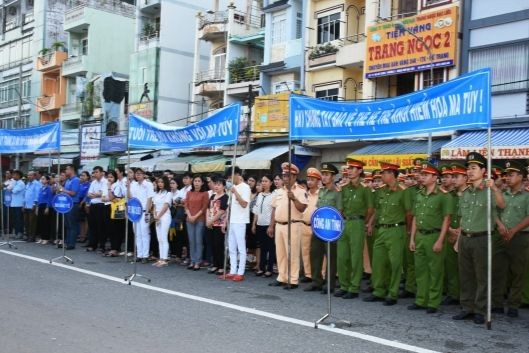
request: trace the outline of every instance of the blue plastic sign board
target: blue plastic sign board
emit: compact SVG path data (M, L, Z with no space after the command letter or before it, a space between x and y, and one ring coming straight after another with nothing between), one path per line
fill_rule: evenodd
M56 194L52 200L52 206L55 210L58 213L63 214L67 213L72 209L73 205L73 201L72 199L69 195L65 194Z
M314 233L317 237L323 241L330 242L338 240L342 236L344 225L343 217L339 211L333 207L328 206L324 206L317 209L313 214L311 218L311 225Z
M129 198L127 202L127 213L129 220L130 220L135 223L140 221L142 217L143 213L143 210L142 205L139 199L135 198Z

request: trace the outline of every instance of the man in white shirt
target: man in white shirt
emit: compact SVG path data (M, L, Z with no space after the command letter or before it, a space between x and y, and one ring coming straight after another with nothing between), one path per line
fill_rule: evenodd
M103 197L108 197L108 190L107 181L104 177L104 172L102 166L97 166L93 168L92 174L93 178L87 193L87 196L90 200L89 212L88 219L90 232L91 236L89 244L85 251L95 251L99 247L100 251L105 251L105 246L107 235L103 220L105 219Z
M137 257L143 263L147 263L150 249L150 211L152 203L152 198L154 195L154 190L153 185L149 180L145 179L145 173L141 168L137 168L135 172L135 181L131 183L129 194L129 198L133 197L138 199L141 203L144 213L144 219L134 223L134 228Z
M251 190L248 184L245 183L241 175L241 169L235 166L229 175L234 174L233 181L233 185L230 190L231 194L229 210L229 232L228 236L229 244L230 268L230 273L226 275L226 279L231 279L237 282L243 281L247 255L246 250L246 226L250 220L250 210ZM240 260L237 262L238 254Z

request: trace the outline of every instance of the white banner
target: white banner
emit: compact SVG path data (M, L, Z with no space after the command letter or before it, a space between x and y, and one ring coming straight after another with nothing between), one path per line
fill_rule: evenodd
M96 123L94 124L89 124L81 126L80 149L80 164L83 165L93 160L98 160L100 152L101 136L101 123Z

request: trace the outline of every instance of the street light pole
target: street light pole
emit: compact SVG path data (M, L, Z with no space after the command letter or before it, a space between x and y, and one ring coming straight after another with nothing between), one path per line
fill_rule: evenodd
M405 31L415 38L427 49L430 62L430 87L434 86L433 85L434 65L434 59L432 51L430 46L421 38L407 28L405 26L402 22L394 22L394 28L401 31ZM428 136L427 158L430 159L432 152L432 133L429 131Z

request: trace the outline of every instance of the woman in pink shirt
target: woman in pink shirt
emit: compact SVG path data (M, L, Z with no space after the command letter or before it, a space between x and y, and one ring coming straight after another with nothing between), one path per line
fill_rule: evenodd
M192 183L192 189L187 193L185 201L185 209L187 217L186 223L189 242L191 261L187 269L200 270L200 265L202 261L203 245L204 233L205 229L206 213L209 203L209 199L205 180L199 175L194 175Z

